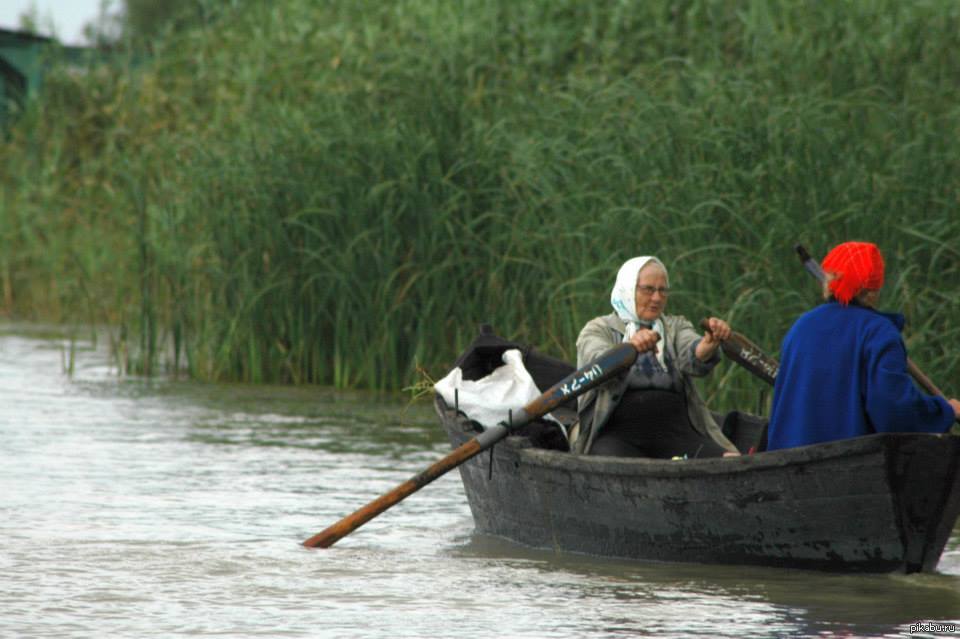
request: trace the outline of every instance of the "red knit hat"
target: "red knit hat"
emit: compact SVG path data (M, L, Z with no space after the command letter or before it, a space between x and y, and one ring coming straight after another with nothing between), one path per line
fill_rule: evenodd
M884 262L879 249L875 244L867 242L846 242L835 247L827 254L822 263L824 271L833 276L828 283L830 290L838 301L845 305L863 289L880 289L884 281Z

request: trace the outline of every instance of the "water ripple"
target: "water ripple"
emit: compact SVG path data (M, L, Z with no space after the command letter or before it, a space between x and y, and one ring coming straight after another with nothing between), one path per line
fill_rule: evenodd
M300 541L389 490L448 452L429 406L320 389L207 384L116 377L104 353L90 344L79 351L75 377L64 377L60 342L8 332L0 335L0 487L0 534L5 541L0 558L0 636L21 637L375 637L740 637L903 636L910 623L922 620L958 621L960 601L960 536L954 534L941 562L941 575L845 576L768 569L622 562L572 555L560 556L473 534L472 521L457 474L451 472L327 550L306 550Z

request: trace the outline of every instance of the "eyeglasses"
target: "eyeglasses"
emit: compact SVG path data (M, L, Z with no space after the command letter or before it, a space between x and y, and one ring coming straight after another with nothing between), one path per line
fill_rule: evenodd
M647 296L652 296L656 292L660 293L664 297L668 296L671 290L667 287L657 287L646 285L639 285L635 288L637 293L642 293Z

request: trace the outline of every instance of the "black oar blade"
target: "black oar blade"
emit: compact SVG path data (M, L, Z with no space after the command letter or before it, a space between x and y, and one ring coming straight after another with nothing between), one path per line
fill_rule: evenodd
M768 355L756 344L738 332L733 331L729 338L721 342L721 349L726 356L755 376L771 385L774 384L780 366L776 359ZM710 332L708 319L704 318L699 324L704 331Z

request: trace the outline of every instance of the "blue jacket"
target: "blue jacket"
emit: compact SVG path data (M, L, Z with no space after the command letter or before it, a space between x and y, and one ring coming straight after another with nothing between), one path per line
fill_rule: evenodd
M954 410L944 398L925 395L916 388L908 374L906 350L900 332L903 326L903 317L853 305L843 306L836 302L827 302L799 317L783 340L779 371L776 378L768 436L768 451L859 436L877 432L946 432L954 421Z

